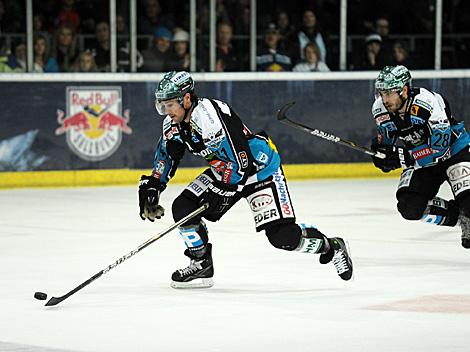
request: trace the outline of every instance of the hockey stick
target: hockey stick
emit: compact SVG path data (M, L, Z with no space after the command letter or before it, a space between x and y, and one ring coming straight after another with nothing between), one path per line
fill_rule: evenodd
M177 227L201 213L208 208L209 204L205 203L194 211L182 219L172 225L165 230L154 236L149 239L134 250L125 255L104 269L100 271L84 282L66 294L60 297L52 297L44 306L53 306L63 301L75 293L91 283L105 274L115 267L139 252L151 244L164 236L170 232Z
M357 144L351 141L345 140L332 134L316 129L307 126L297 122L290 120L286 114L287 110L293 106L296 102L291 102L286 104L278 110L277 115L277 119L281 122L292 127L302 130L308 133L321 138L343 145L362 152L369 155L374 156L381 159L385 159L386 155L380 152L375 152L367 148Z

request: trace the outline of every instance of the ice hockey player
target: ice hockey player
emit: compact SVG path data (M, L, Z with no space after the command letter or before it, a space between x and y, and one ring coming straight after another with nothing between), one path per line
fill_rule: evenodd
M470 248L470 155L469 150L470 138L462 122L457 121L451 113L449 102L441 95L423 88L413 87L410 72L405 66L384 66L375 81L376 99L372 107L372 113L378 129L378 136L372 140L372 149L386 154L385 160L373 156L374 165L385 172L404 167L396 194L398 210L405 219L417 220L442 226L455 226L459 223L462 230L461 241L463 247ZM455 199L448 201L437 196L440 187L445 181L449 182ZM396 145L398 141L402 141L401 146Z
M192 181L172 203L173 218L176 222L207 202L210 206L202 214L187 221L178 229L187 247L184 253L190 260L190 266L173 272L171 287L178 288L212 287L214 268L211 254L213 245L209 241L207 228L203 218L209 221L218 221L240 198L246 198L251 209L257 231L264 230L269 241L274 247L290 251L320 254L319 261L323 264L333 262L337 272L343 280L350 280L354 271L345 240L338 237L329 238L313 226L296 224L296 219L276 147L265 133L253 134L243 123L231 107L222 101L197 97L194 90L194 81L189 73L172 71L165 74L155 91L157 112L166 116L163 121L163 134L156 149L153 172L150 176L142 175L139 187L140 218L152 221L164 215L164 209L159 203L160 195L175 172L186 149L193 154L204 158L210 166Z

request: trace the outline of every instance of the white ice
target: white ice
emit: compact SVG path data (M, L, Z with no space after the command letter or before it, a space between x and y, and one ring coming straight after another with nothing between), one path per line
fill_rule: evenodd
M171 224L171 201L185 185L171 185L161 196L168 213L162 220L152 223L141 221L138 215L136 187L22 190L0 191L0 351L269 351L385 352L410 351L417 352L470 351L470 251L460 247L460 228L449 228L402 220L395 207L396 180L329 180L289 183L298 221L314 223L327 235L340 235L349 241L355 267L355 281L345 283L337 275L332 265L319 265L317 255L281 251L271 246L263 233L256 233L248 205L242 200L218 223L209 223L215 269L214 288L198 290L176 290L169 287L171 272L190 263L183 255L184 245L176 231L162 238L55 307L44 307L45 302L33 299L34 291L45 291L49 297L63 295ZM448 198L450 191L445 187L441 193Z

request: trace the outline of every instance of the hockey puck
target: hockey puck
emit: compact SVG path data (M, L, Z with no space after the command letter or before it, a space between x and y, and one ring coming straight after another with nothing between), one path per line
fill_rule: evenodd
M35 292L34 294L34 298L38 299L39 300L46 300L47 298L47 294L42 292Z

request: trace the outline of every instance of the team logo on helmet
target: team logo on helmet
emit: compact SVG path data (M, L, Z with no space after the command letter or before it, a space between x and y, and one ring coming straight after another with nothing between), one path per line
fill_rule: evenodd
M67 87L66 92L66 113L61 110L57 110L57 120L60 126L56 129L55 134L58 135L66 134L66 141L70 149L79 157L85 160L92 161L100 161L105 159L112 155L120 146L122 138L122 133L131 134L132 130L128 125L130 119L128 108L122 114L121 87Z

